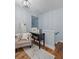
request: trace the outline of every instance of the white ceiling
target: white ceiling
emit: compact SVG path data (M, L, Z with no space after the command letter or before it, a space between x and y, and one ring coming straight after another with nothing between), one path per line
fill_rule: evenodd
M57 9L62 8L63 8L63 0L29 0L29 1L31 4L31 8L29 10L38 14L44 13L48 11ZM21 5L23 4L21 2L24 0L15 0L15 2L20 4Z

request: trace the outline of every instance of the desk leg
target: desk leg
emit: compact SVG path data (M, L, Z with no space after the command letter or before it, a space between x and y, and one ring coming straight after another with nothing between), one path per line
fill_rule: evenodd
M45 35L43 35L43 47L45 47Z
M34 39L34 44L35 42L35 37Z
M43 40L43 47L45 47L45 40Z
M40 48L40 39L39 41L39 50Z

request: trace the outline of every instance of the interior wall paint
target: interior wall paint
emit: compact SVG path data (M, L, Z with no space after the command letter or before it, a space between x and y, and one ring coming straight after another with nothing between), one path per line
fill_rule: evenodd
M47 29L43 29L43 31L45 34L45 43L47 47L48 45L48 47L53 49L54 47L54 31L50 29L51 30Z
M49 39L49 35L46 36L46 42L51 47L55 46L53 44L51 45L51 41L53 43L54 42L54 43L58 41L60 41L63 40L63 8L60 8L61 9L53 10L53 11L50 11L41 15L39 15L39 28L43 29L43 32L44 30L48 30L49 31L51 30L52 33L51 34L52 36L50 37L50 39ZM58 35L55 35L56 32L59 32L59 34ZM47 32L46 32L47 35ZM47 38L48 37L48 38ZM54 37L54 38L53 37ZM53 38L53 39L52 39ZM50 41L49 41L50 40Z
M27 12L25 8L17 6L15 6L15 33L25 32L20 30L23 29L27 28L26 29L26 31L29 32L31 28L31 14ZM21 27L20 25L22 24L26 24L26 27L22 28Z
M56 42L63 39L63 9L61 9L63 8L52 11L47 12L38 16L39 19L38 23L39 21L39 28L43 29L43 32L47 33L46 34L45 40L46 38L46 44L50 47L54 47L54 42ZM31 29L31 16L35 15L34 16L36 15L32 14L25 9L25 8L17 6L15 6L15 33L20 33L21 32L20 28L21 30L20 25L20 23L25 23L26 25L26 29L28 33ZM59 32L59 34L55 36L54 34L55 32ZM23 28L22 27L22 29L23 29ZM50 36L49 37L49 35L50 35ZM53 44L52 45L52 43L53 43Z

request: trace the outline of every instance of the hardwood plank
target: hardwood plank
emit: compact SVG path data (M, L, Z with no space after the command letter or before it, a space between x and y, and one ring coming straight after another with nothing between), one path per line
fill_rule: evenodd
M25 51L21 48L16 51L18 52L15 52L15 59L32 59L24 52Z

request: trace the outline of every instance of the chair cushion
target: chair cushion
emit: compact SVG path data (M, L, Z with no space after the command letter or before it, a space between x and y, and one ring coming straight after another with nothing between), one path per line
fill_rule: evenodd
M23 39L26 40L24 39L28 40L30 40L28 39L32 36L31 35L30 33L23 33L22 36L21 40L22 39Z
M23 33L21 39L23 40L27 39L25 40L28 40L28 36L27 33Z
M16 34L15 33L15 38L19 38L20 37L20 33Z
M20 39L20 33L16 34L15 35L15 41L21 40Z
M21 40L20 40L15 43L17 44L25 44L30 43L30 41L25 39Z

